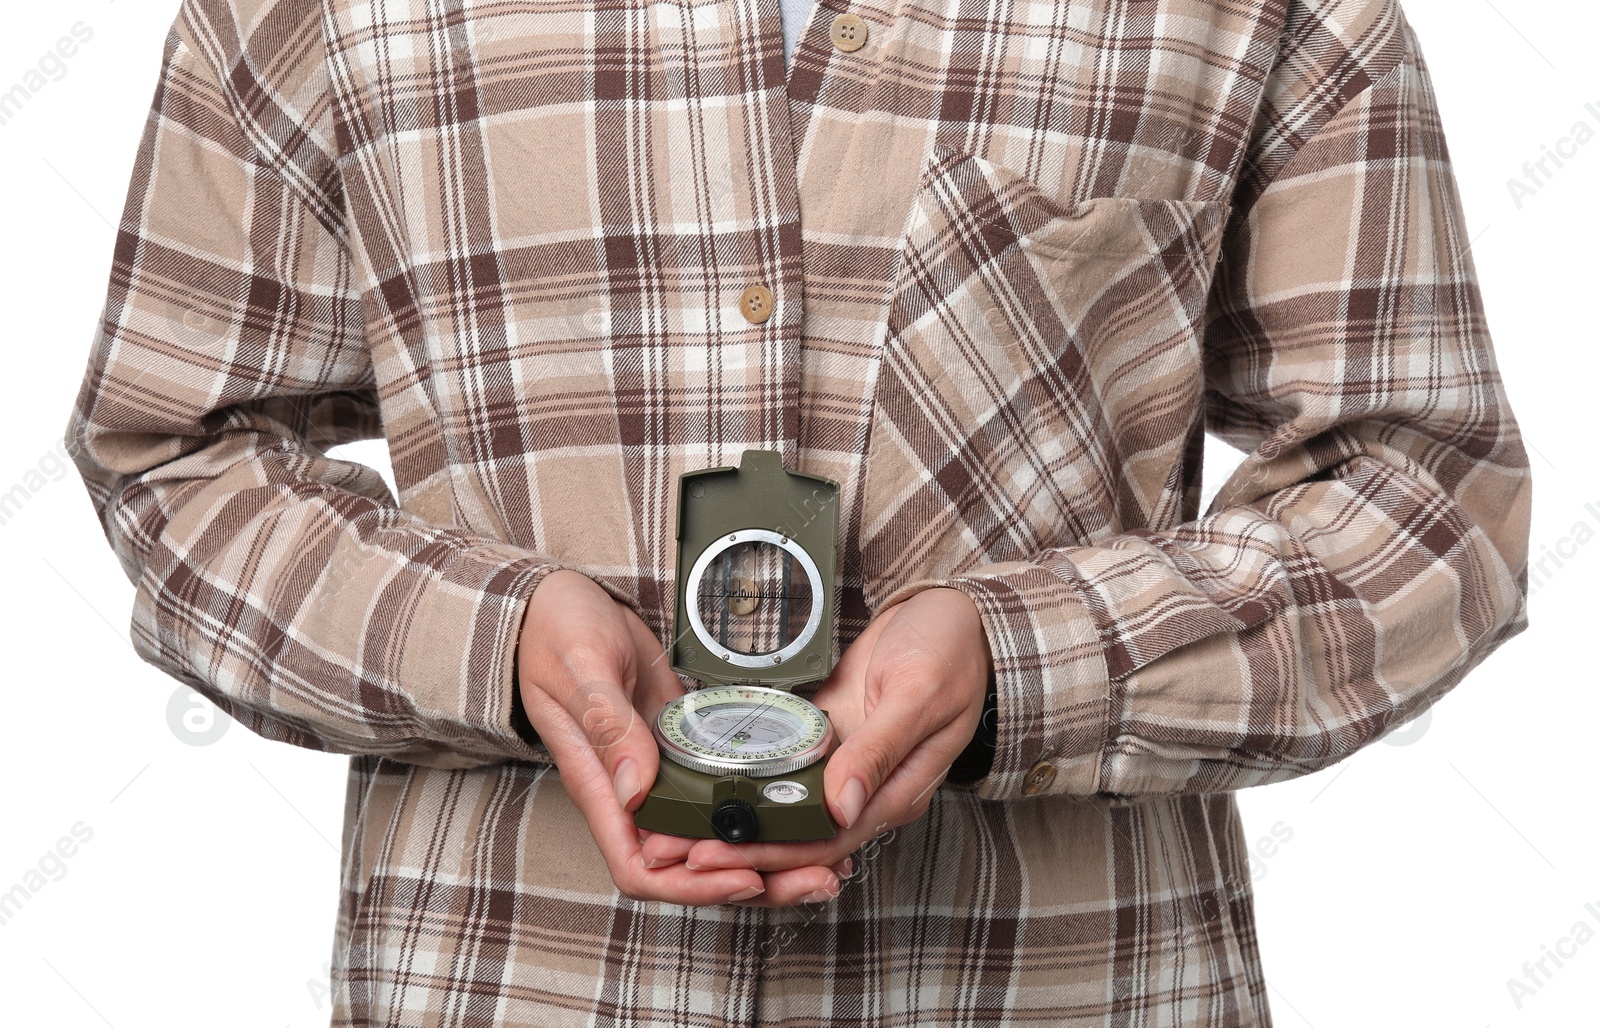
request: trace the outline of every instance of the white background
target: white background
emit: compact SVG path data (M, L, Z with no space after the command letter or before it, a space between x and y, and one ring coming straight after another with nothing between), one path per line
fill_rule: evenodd
M1600 925L1600 863L1594 789L1600 740L1595 604L1600 502L1596 455L1599 139L1576 143L1600 132L1599 17L1593 4L1410 0L1405 5L1435 80L1500 362L1535 464L1534 589L1530 631L1505 645L1420 722L1317 775L1241 793L1248 837L1265 841L1255 864L1261 947L1278 1026L1571 1026L1600 1024ZM80 20L94 35L1 131L4 233L0 283L11 364L0 449L0 494L22 483L29 498L0 528L5 577L4 817L0 817L0 894L19 883L74 826L91 835L9 922L0 925L0 1023L99 1026L326 1025L329 1009L324 982L335 911L345 758L266 742L225 720L214 743L194 745L212 708L135 656L127 632L132 593L58 444L96 332L119 217L176 0L56 0L9 6L0 51L0 92L17 82ZM1519 200L1507 184L1557 144L1567 156ZM1507 983L1550 952L1565 952L1561 966L1551 959L1518 1004ZM1214 490L1235 458L1227 448L1210 448L1207 486ZM367 443L343 454L389 471L381 443Z

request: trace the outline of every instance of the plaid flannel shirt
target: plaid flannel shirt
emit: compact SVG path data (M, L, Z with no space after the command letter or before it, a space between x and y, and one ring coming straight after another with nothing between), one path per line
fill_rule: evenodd
M110 544L135 586L133 648L264 737L351 755L334 957L336 1025L1019 1025L1266 1026L1269 1018L1234 790L1302 775L1338 762L1424 710L1525 622L1529 466L1497 372L1431 83L1413 32L1391 0L1006 0L821 0L784 67L777 0L184 0L171 29L117 235L106 306L66 435ZM838 648L883 607L931 585L963 589L978 605L994 657L998 722L988 773L941 788L925 817L864 848L842 896L824 908L689 907L621 898L544 748L512 723L513 650L530 592L558 566L587 573L666 640L671 630L676 476L759 447L842 484ZM1206 431L1246 452L1207 510L1199 503ZM373 469L328 454L336 443L386 438L399 498ZM771 291L766 318L740 304L753 284Z

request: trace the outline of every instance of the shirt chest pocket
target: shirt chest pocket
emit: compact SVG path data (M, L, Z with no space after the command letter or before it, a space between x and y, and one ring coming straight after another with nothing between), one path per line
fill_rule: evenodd
M1174 524L1183 508L1188 465L1200 440L1203 387L1200 339L1203 310L1230 205L1224 202L1107 196L1064 207L1017 172L947 146L935 146L927 158L899 247L876 379L861 503L860 546L869 604L918 578L940 577L993 561L1020 559L1042 548L1092 542L1115 532Z

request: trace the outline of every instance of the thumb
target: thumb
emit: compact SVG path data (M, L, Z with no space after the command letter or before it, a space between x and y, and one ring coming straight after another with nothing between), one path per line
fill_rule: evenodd
M869 800L922 740L920 706L903 698L906 690L897 690L889 683L885 683L879 702L829 758L824 774L824 792L836 820L847 828L852 827Z
M588 740L608 777L620 808L628 813L637 810L655 779L659 761L658 747L648 726L629 696L616 681L598 678L589 678L576 682L569 696L568 710L575 722Z

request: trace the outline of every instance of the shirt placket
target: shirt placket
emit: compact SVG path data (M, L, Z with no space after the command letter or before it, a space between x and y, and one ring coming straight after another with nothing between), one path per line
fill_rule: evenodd
M749 152L727 154L730 164L748 174L749 236L755 252L742 264L738 279L724 282L721 296L737 296L737 315L724 316L720 345L726 352L724 367L746 367L745 378L738 382L748 393L716 404L717 415L712 424L712 451L724 464L736 464L743 448L776 449L790 462L798 439L799 351L803 285L800 263L799 214L794 154L784 89L779 0L718 0L729 28L725 38L728 50L750 60L748 67L728 70L727 79L746 82L744 132L730 134L731 139L744 141ZM725 273L717 267L707 271L715 280Z
M755 153L729 156L731 160L748 159L752 180L751 197L759 249L755 270L739 288L739 311L744 320L762 331L763 395L776 401L762 413L761 444L781 451L786 467L796 468L800 430L804 318L799 161L807 140L795 128L804 124L803 108L817 100L830 62L848 54L866 60L867 21L852 11L844 0L820 0L809 9L787 66L783 62L780 0L728 0L735 44L741 52L762 55L751 70L751 124L759 127L749 137ZM723 438L738 438L736 429Z

